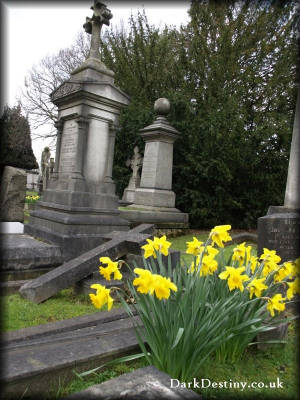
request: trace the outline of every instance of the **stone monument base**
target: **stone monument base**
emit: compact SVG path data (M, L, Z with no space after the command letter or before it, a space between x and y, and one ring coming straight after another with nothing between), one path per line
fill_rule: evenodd
M147 223L154 224L157 229L186 229L189 227L188 220L188 213L183 213L179 210L175 208L159 207L144 206L132 204L126 207L120 208L121 213L121 217L129 222L131 227L133 227L142 223Z
M258 219L258 253L260 256L263 252L263 248L267 248L270 250L276 250L277 254L282 258L281 262L296 260L300 255L300 216L299 209L294 209L281 206L270 206L268 210L267 215Z
M129 222L120 217L120 213L117 208L118 200L116 196L108 194L99 194L84 192L46 190L43 194L42 199L36 204L36 208L31 212L29 224L25 225L24 232L34 237L42 239L60 246L63 256L65 262L93 248L98 246L104 242L103 235L112 231L127 231L129 228Z

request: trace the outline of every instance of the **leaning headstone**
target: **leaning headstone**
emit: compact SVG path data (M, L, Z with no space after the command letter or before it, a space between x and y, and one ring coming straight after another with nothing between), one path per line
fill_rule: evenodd
M152 124L140 130L140 134L146 143L145 148L140 186L135 191L135 198L134 203L122 210L121 215L133 224L146 223L153 223L160 228L180 228L188 226L188 214L182 212L175 207L175 200L176 196L172 189L173 148L174 141L179 137L179 133L175 128L171 126L166 117L170 110L170 102L165 98L159 98L154 105L154 109L158 116Z
M297 259L300 255L300 182L299 155L300 147L299 138L300 134L299 127L299 106L300 96L298 95L296 110L293 129L293 133L290 154L288 173L285 196L284 206L270 206L268 210L267 215L258 219L258 254L262 253L264 248L275 250L282 260L282 262Z
M134 203L135 199L135 192L138 187L139 187L140 183L140 176L139 169L141 168L143 160L143 157L140 155L138 146L134 146L134 154L132 158L132 159L127 160L126 165L132 169L132 174L130 178L128 186L125 188L122 199L122 203Z
M26 190L27 178L26 173L24 170L8 166L6 166L3 173L1 181L0 196L0 221L13 222L24 222L24 209Z
M201 400L201 396L190 389L180 387L179 380L170 378L172 377L152 366L142 368L138 369L133 372L124 374L118 377L97 385L94 385L80 392L71 395L64 398L64 400L77 400L81 399L98 400L115 400L119 399L142 400L174 400L187 399Z
M121 109L128 105L129 97L114 85L114 73L105 66L101 60L99 51L100 43L100 35L103 24L109 25L112 14L102 2L94 1L92 18L88 17L84 26L87 33L91 34L91 48L87 59L75 70L71 73L71 77L54 91L51 96L52 102L58 107L57 136L55 166L47 187L31 216L29 224L25 228L26 233L58 244L62 248L64 260L69 260L88 250L100 245L103 234L113 231L125 231L129 229L128 222L120 217L120 213L118 209L118 198L115 193L115 185L112 179L112 172L115 137Z

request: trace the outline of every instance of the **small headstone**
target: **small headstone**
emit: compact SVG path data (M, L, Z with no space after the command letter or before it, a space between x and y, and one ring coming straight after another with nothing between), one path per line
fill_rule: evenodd
M24 207L26 191L27 178L26 173L24 170L8 166L6 166L4 170L1 182L0 197L0 221L11 221L24 222Z
M24 232L24 224L19 222L0 222L0 233L3 234L23 234Z
M64 398L64 400L77 400L81 399L96 400L115 400L119 399L142 400L170 400L191 399L200 400L202 397L190 389L188 389L181 387L173 387L171 377L153 366L149 366L147 367L138 369L133 372L124 374L116 378L114 378L101 384L91 386L87 389Z

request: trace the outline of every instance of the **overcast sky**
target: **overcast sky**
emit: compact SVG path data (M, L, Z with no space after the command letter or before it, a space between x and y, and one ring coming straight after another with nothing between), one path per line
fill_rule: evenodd
M2 102L14 106L22 88L27 71L44 57L55 53L64 48L73 44L78 33L82 28L86 16L92 16L91 6L93 1L65 1L61 2L29 1L5 1L1 2L4 42L2 65L5 77L2 90ZM112 26L117 26L122 20L126 26L131 13L135 14L144 7L150 23L160 27L165 24L178 26L187 22L188 16L189 0L171 2L165 1L112 1L104 2L113 13ZM33 148L38 161L40 161L41 150L46 146L47 142L33 141Z

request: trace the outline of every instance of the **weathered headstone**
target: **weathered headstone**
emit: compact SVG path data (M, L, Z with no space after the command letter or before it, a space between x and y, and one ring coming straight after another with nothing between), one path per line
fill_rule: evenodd
M135 199L135 193L136 189L140 186L140 175L139 170L142 165L143 159L143 158L139 153L139 149L136 145L134 148L134 154L131 160L127 160L126 164L128 167L130 166L132 170L132 174L130 178L128 186L125 188L122 199L122 202L127 203L134 203Z
M116 130L118 123L120 110L129 103L129 97L114 85L114 73L105 66L101 60L99 51L100 41L100 34L103 24L109 25L112 14L102 2L94 1L93 16L86 21L83 28L92 36L89 56L77 69L72 72L71 77L54 91L51 96L52 101L58 107L57 140L54 170L48 185L31 216L29 224L25 227L25 232L36 237L40 237L60 245L62 249L64 259L68 260L82 253L99 245L102 234L115 230L120 231L129 229L128 222L120 217L120 213L118 209L118 198L115 194L115 185L112 179L112 171Z
M42 186L42 191L46 190L47 186L50 176L50 160L51 154L49 148L50 147L45 147L42 153L41 158L41 166Z
M201 396L190 389L182 387L178 384L178 380L174 379L172 380L170 376L153 366L150 366L138 369L133 372L124 374L118 377L97 385L94 385L80 392L71 395L64 398L64 400L77 400L81 399L96 400L115 400L119 399L142 400L180 400L182 399L201 400Z
M127 206L126 210L122 210L122 216L135 224L146 222L153 223L158 227L187 227L188 221L188 214L182 213L175 207L175 194L172 190L173 147L174 142L178 138L179 133L175 128L171 126L166 117L170 110L170 104L167 98L159 98L154 105L154 110L157 112L158 116L152 124L140 130L141 135L146 142L145 147L140 186L135 191L135 197L134 204Z
M3 173L1 181L0 196L0 221L15 222L24 222L24 207L26 191L27 176L24 170L8 166L6 166Z
M147 232L152 232L153 226L144 224L127 232L114 232L105 235L107 242L65 263L51 271L33 280L28 282L20 288L21 295L35 303L39 303L49 298L63 289L71 286L90 275L98 269L100 257L109 257L114 260L119 258L129 253L140 253L140 247L145 243L146 239L153 235Z
M299 154L300 148L299 137L300 133L299 128L299 93L298 95L293 130L292 140L290 154L288 174L285 195L284 206L270 206L268 210L267 215L258 219L258 254L262 253L264 248L275 250L281 258L282 262L297 259L300 255L300 183Z

